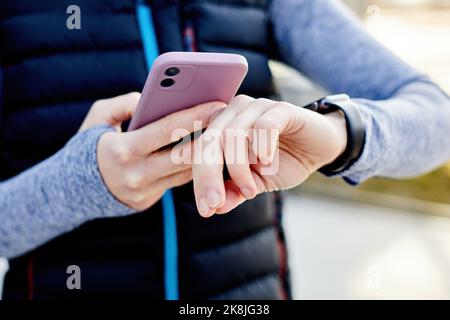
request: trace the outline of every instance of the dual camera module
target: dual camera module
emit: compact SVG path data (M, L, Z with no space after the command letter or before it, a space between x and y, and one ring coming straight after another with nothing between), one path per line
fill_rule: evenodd
M171 67L165 70L165 75L168 77L173 77L179 74L180 73L180 69L176 67ZM165 88L168 88L174 85L175 84L175 80L171 78L164 78L160 83L161 86Z

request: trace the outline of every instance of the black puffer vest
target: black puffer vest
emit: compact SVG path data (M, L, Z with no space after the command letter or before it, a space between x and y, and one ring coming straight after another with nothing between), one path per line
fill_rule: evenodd
M92 102L96 100L142 89L147 73L134 0L76 0L81 10L81 30L68 30L66 9L74 1L58 0L17 0L0 2L0 26L1 66L0 81L1 177L6 180L56 152L77 130ZM3 295L4 299L107 298L134 297L164 299L164 261L161 204L157 203L146 212L126 217L94 220L21 257L11 260ZM201 218L195 208L191 184L173 190L177 215L179 298L281 299L290 297L284 240L280 225L280 209L276 194L266 194L244 204L229 214L206 219ZM240 92L257 97L273 94L273 84L267 60L275 55L267 9L269 0L210 0L174 1L166 0L150 2L159 46L161 52L187 50L233 52L245 55L249 62L249 73ZM68 265L78 265L81 269L81 290L69 290L66 285Z

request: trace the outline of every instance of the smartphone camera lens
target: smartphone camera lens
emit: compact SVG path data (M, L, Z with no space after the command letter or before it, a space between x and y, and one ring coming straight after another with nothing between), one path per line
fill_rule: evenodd
M165 72L166 76L176 76L178 73L179 75L180 69L176 67L172 67L168 68Z
M164 79L163 79L160 84L162 87L167 88L173 86L173 84L176 82L172 79L168 78Z

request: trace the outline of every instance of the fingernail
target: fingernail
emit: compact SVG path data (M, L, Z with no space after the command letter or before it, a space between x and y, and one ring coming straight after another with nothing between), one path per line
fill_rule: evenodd
M208 204L210 208L216 208L220 203L220 195L217 191L213 190L209 190L207 193L207 204Z
M248 188L244 187L240 189L240 193L242 194L244 198L248 199L252 199L253 197L253 192Z
M207 203L205 198L201 198L199 202L198 207L199 213L203 216L207 216L209 212L210 209Z

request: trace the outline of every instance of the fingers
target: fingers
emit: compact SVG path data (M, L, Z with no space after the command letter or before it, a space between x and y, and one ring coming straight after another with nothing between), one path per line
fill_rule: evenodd
M144 210L148 208L158 200L159 200L166 190L183 185L190 182L192 179L192 172L189 168L189 170L185 170L172 175L167 176L158 180L151 184L143 186L139 192L134 193L130 193L124 201L126 203L130 206L140 211Z
M254 99L247 96L241 95L234 98L225 110L218 116L213 119L206 130L195 144L193 171L194 190L198 212L204 217L208 217L214 214L216 208L223 206L225 202L225 188L223 178L223 162L222 131L229 123L233 121L240 112Z
M161 148L195 131L200 130L208 125L212 117L226 107L225 103L217 102L211 102L188 109L176 112L137 130L126 133L128 142L136 152L143 155L148 154Z
M230 176L234 183L246 199L251 199L255 197L257 193L256 185L252 176L250 165L250 153L248 140L253 140L253 132L249 131L253 126L254 121L275 103L267 99L258 99L250 102L245 110L241 111L238 115L226 128L224 134L224 145L223 145L225 161Z
M237 117L238 114L242 111L253 101L255 101L255 99L245 95L240 95L233 98L233 99L225 110L222 111L219 116L213 118L208 127L208 129L222 130Z
M206 218L214 214L214 209L223 206L225 199L225 189L223 179L223 155L221 141L221 136L213 134L221 131L210 131L206 130L204 134L195 142L194 151L194 162L192 168L193 173L194 189L197 207L200 214Z
M261 115L253 124L253 135L252 148L259 161L263 166L267 166L271 164L275 156L278 145L278 141L280 133L285 131L292 116L291 111L294 111L286 104L282 103L278 103Z
M133 92L123 95L110 99L105 100L104 102L109 104L111 120L118 124L122 123L122 122L130 119L134 113L141 95L139 92Z
M198 210L202 216L208 217L215 213L218 208L234 206L246 199L251 199L256 196L258 189L253 178L250 166L248 136L248 129L252 128L255 120L273 106L275 102L265 99L254 99L250 97L241 95L236 97L220 115L212 121L200 139L200 143L195 146L195 160L192 168L193 172L194 190ZM225 159L233 186L230 190L225 188L231 185L223 181L223 159ZM208 135L219 135L212 138Z
M165 190L172 188L181 186L192 181L192 171L193 170L189 169L188 170L184 170L160 179L157 181L157 185Z
M137 92L134 92L108 99L97 100L92 106L79 130L80 132L93 127L101 125L109 125L114 127L120 132L120 126L123 121L130 119L134 112L138 103L141 94Z
M245 198L250 199L256 195L257 187L253 179L249 164L247 134L247 129L251 128L255 119L266 111L274 103L264 98L256 100L247 96L237 96L219 116L212 121L196 145L193 170L194 191L199 212L202 216L207 217L214 214L215 210L223 206L228 200L223 179L223 159L225 159L230 176L237 189Z
M260 175L272 175L277 173L279 164L277 157L279 136L288 129L292 118L297 118L298 114L296 107L287 103L280 103L265 99L259 99L255 100L244 96L235 101L215 119L211 123L204 135L216 130L223 139L214 139L207 144L203 143L200 148L195 147L195 155L203 155L202 161L193 165L193 172L194 190L199 211L202 216L208 217L215 213L224 213L230 211L247 199L252 199L259 193L269 189L276 189L276 186L269 185L270 179L266 179ZM220 162L223 155L231 180L223 182L223 166ZM206 162L204 158L208 151L215 148L221 150L213 155L206 158L214 161ZM210 192L215 192L215 196L209 201Z
M237 131L236 139L229 137L233 134L227 133L223 149L224 149L224 156L226 165L231 179L240 191L241 194L247 199L252 199L256 194L256 186L253 180L250 168L250 162L248 150L249 150L249 144L247 139L241 131Z
M233 181L229 180L225 182L226 196L225 205L215 210L216 215L217 214L222 214L227 213L241 204L247 200L241 195L241 192L239 188L235 185Z
M184 162L178 163L173 161L172 154L173 150L163 150L153 154L149 157L144 160L144 163L148 171L154 172L156 168L158 172L158 176L162 177L171 175L191 168L190 162ZM182 149L187 149L186 147Z
M242 196L240 190L232 180L228 180L225 182L226 196L226 200L224 206L216 209L215 212L217 214L224 214L229 212L247 200L247 199ZM264 181L259 177L255 174L253 174L254 179L257 186L258 191L257 193L263 192L265 190Z

